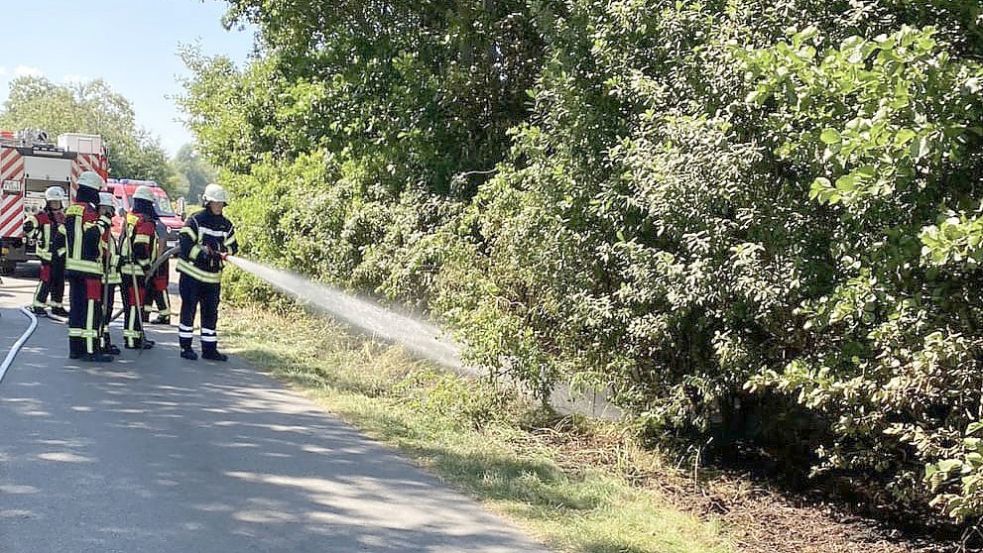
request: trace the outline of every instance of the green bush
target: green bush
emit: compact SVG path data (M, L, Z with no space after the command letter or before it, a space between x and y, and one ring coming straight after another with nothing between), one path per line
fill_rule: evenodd
M954 59L933 28L906 28L868 40L853 36L819 53L821 37L810 27L773 47L747 53L747 64L758 86L748 98L768 115L769 144L794 171L813 180L809 196L828 206L836 218L830 247L836 272L829 293L806 299L797 311L813 338L809 348L795 356L782 370L762 370L750 386L770 386L798 395L799 401L829 418L834 438L821 446L822 468L846 469L882 475L894 495L907 501L923 499L922 467L946 456L968 423L978 418L983 394L983 379L978 362L980 344L972 274L938 271L938 263L951 256L941 236L954 235L949 225L939 232L932 225L952 207L976 204L980 175L983 101L973 89L983 73L978 63Z
M741 444L768 449L801 474L844 478L858 489L916 512L932 504L959 521L983 516L979 430L981 395L981 303L983 132L981 9L978 2L832 1L506 0L333 5L232 0L229 19L258 25L261 56L243 69L186 51L194 75L183 100L203 153L220 168L238 201L230 207L246 255L429 311L456 332L471 363L524 383L543 399L558 382L607 387L655 437L693 437L729 452ZM479 424L495 405L455 406Z

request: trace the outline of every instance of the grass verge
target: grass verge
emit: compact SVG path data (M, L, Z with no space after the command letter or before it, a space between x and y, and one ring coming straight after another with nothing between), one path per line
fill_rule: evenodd
M223 333L234 352L298 389L370 436L396 447L446 481L485 503L557 551L604 553L729 553L732 549L716 524L708 523L675 508L656 491L632 486L622 471L608 468L634 459L631 451L623 451L623 440L604 440L606 433L618 432L615 426L595 422L553 418L525 403L515 394L482 381L466 380L409 358L399 348L381 345L355 336L334 322L296 310L281 314L259 308L229 308L223 316ZM610 462L597 464L599 456Z

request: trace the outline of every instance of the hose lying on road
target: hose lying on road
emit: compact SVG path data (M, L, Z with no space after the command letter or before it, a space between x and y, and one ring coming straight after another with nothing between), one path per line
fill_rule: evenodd
M31 322L28 328L11 348L0 366L0 381L1 383L9 367L12 363L16 355L27 340L33 333L37 326L37 318L26 307L22 307L19 311L29 318Z

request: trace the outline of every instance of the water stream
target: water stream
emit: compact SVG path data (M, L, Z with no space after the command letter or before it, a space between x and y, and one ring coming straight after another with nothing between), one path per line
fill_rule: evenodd
M269 283L277 289L294 297L304 305L313 307L387 342L399 344L415 354L450 368L463 369L459 348L437 327L413 317L399 314L379 306L372 302L352 296L336 288L315 282L291 272L273 268L239 257L229 256L228 261L243 270Z

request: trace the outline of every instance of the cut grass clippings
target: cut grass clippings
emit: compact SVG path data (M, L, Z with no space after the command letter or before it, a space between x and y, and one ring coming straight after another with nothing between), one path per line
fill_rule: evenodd
M609 553L728 553L733 551L717 525L674 507L658 491L633 487L622 475L570 455L569 444L559 444L542 437L556 421L521 400L518 395L481 380L467 380L410 358L397 347L378 344L352 335L342 326L299 310L279 314L258 308L228 308L223 315L223 331L236 354L285 381L369 435L395 447L449 483L479 499L494 510L506 515L548 545L559 551ZM603 455L618 455L616 448Z

